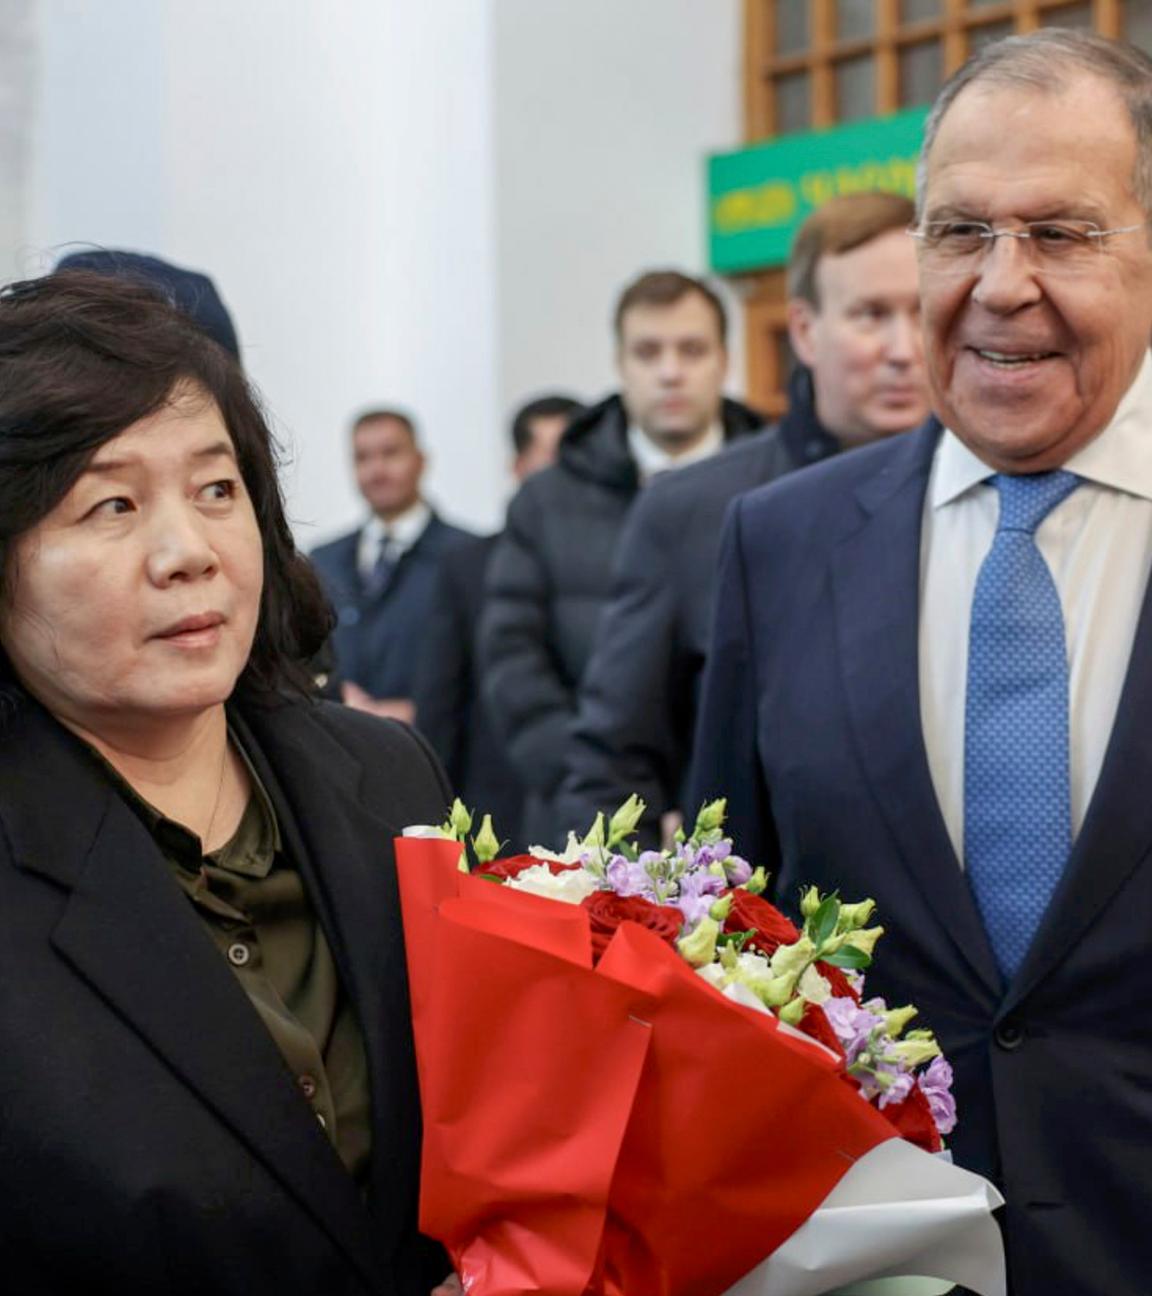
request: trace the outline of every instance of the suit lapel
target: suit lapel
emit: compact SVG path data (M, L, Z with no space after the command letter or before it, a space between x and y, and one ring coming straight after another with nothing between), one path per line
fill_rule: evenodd
M67 890L67 901L50 940L56 950L175 1074L268 1169L372 1282L377 1276L367 1218L353 1183L290 1078L279 1053L240 986L197 921L145 827L98 773L75 740L35 707L18 758L5 754L3 776L9 788L22 781L41 790L36 798L14 796L9 804L20 806L5 823L20 866L47 876ZM42 804L44 786L67 790L71 821L65 834L56 818L27 808Z
M302 872L361 1027L370 1069L373 1120L372 1203L384 1247L407 1223L408 1203L402 1165L408 1152L414 1169L419 1150L406 969L392 842L404 826L386 822L364 808L356 796L363 776L360 764L313 719L306 708L291 707L262 715L252 710L246 717L257 742L248 744L260 776L275 799L287 845ZM233 722L243 737L245 723L234 715Z
M1149 740L1148 718L1152 713L1152 581L1147 587L1105 760L1079 836L1030 949L1009 990L1002 1011L1007 1012L1058 966L1152 848L1152 818L1148 814L1146 789L1152 788L1152 744Z
M910 880L963 961L987 992L999 997L1000 980L982 923L951 844L938 803L924 747L919 700L919 632L920 536L925 492L939 428L931 424L903 439L881 470L857 490L864 520L841 540L833 556L833 588L837 635L850 724L865 773L896 842Z

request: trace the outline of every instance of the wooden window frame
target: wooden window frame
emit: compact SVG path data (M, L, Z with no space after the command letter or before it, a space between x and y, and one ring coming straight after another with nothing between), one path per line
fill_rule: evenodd
M807 0L810 21L808 50L788 55L776 55L777 5L801 0L744 0L743 103L746 142L755 143L777 134L775 84L778 78L800 72L810 75L811 129L838 124L835 69L842 60L869 54L875 58L875 115L884 115L901 109L900 54L909 46L940 41L945 79L968 58L970 33L987 26L1012 20L1017 34L1036 30L1048 13L1068 6L1076 0L1009 0L976 8L967 0L944 0L940 17L916 21L901 19L901 0L874 0L874 31L871 37L837 40L835 0ZM739 277L735 284L743 300L746 353L746 388L751 402L769 417L779 417L786 405L786 374L780 372L778 336L787 329L785 274L782 268ZM1091 0L1094 31L1117 38L1123 35L1123 0Z

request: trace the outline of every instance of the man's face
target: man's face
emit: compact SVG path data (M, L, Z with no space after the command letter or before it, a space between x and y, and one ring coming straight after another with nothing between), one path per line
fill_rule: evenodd
M1061 218L1091 220L1104 230L1136 224L1142 228L1106 239L1083 273L1054 274L1037 267L1020 239L1000 238L963 276L933 271L930 259L922 265L922 294L929 373L935 408L943 420L986 463L1003 472L1035 472L1059 466L1107 425L1147 351L1152 327L1152 257L1142 212L1131 187L1137 145L1129 116L1117 94L1098 78L1082 75L1055 95L1023 88L974 85L962 92L944 117L928 161L923 220L968 217L1002 228L1019 228L1020 222Z
M845 253L822 256L815 270L820 307L799 299L789 303L790 334L796 355L812 370L817 415L823 425L844 444L853 444L906 431L923 422L929 410L920 326L920 311L915 247L903 230L892 229Z
M657 444L674 453L691 448L718 418L727 365L727 356L715 311L701 294L693 290L669 306L634 305L623 317L617 359L622 388L621 396L631 421Z
M415 444L411 434L404 424L392 418L380 418L361 423L353 433L354 466L358 488L374 513L386 519L400 514L417 502L420 492L420 483L425 464L424 457Z
M566 415L540 415L528 421L530 440L527 447L517 455L515 463L515 474L519 481L552 464L556 459L559 443L569 421Z

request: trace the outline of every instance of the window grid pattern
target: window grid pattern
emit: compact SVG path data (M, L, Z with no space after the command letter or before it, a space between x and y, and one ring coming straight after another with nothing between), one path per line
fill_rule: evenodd
M744 0L744 95L746 140L753 143L786 132L831 126L860 116L881 115L930 102L941 84L982 42L1013 32L1024 33L1045 25L1090 26L1102 35L1130 39L1152 54L1152 2L1143 0ZM771 418L784 412L789 358L784 275L781 269L744 277L740 286L745 308L748 399Z
M1147 0L805 0L745 0L745 131L748 141L761 140L796 128L794 104L806 99L809 117L801 129L824 127L864 115L889 113L929 100L937 87L928 85L924 69L936 66L940 83L983 43L1006 33L1031 31L1042 25L1089 26L1107 36L1130 37L1148 47ZM866 87L871 103L860 103L858 87ZM854 88L856 96L845 100L845 86ZM916 70L915 84L908 83L912 68Z

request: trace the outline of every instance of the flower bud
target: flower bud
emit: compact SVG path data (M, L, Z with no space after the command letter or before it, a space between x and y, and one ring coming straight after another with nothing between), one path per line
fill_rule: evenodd
M929 1031L929 1038L915 1038L911 1036L890 1045L886 1051L886 1055L897 1059L910 1069L914 1068L930 1061L941 1054L939 1046Z
M732 906L732 896L729 894L718 899L711 907L709 911L709 916L717 922L722 924L726 921Z
M843 943L871 956L876 942L884 932L884 928L880 926L858 930L848 933Z
M908 1005L903 1007L889 1010L882 1014L887 1032L892 1039L897 1039L904 1030L910 1020L916 1016L918 1011L914 1006Z
M464 841L472 827L472 816L461 800L457 798L453 801L446 827L448 833L457 840Z
M800 903L800 911L804 919L811 918L820 906L822 898L816 887L810 886L802 895Z
M723 857L722 863L727 883L732 886L738 886L745 885L752 878L752 870L750 864L743 858L733 854L729 854Z
M611 848L634 834L646 808L646 803L633 793L616 811L609 821L605 846Z
M780 1020L793 1027L798 1027L803 1017L806 1005L804 999L797 998L789 1001L780 1008L777 1014Z
M583 840L583 845L590 847L604 847L606 843L605 832L605 822L603 812L598 812L595 821Z
M768 875L764 867L757 867L743 885L743 889L754 895L761 895L767 887Z
M701 967L714 961L716 954L716 944L720 931L719 925L713 918L705 916L697 925L693 932L677 941L677 948L684 959L693 967Z
M840 908L838 927L840 931L853 931L864 927L871 917L875 909L875 902L871 898L854 904L842 904Z
M493 829L491 814L484 814L480 831L473 839L472 844L477 861L483 865L494 861L499 853L500 843Z
M718 831L723 824L726 812L726 798L720 798L702 806L696 820L692 835L694 837L700 837L706 834Z
M781 945L773 952L770 961L773 974L777 976L787 973L798 978L806 967L813 959L816 952L815 947L807 935L803 935L790 945Z

